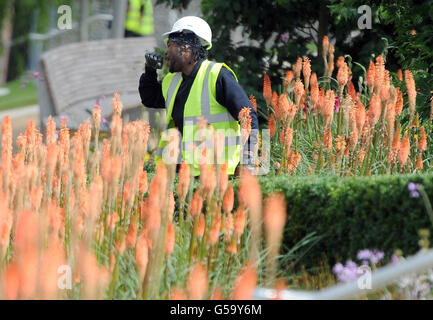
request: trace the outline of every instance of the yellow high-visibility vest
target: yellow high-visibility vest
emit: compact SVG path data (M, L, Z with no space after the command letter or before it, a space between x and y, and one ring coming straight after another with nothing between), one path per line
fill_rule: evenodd
M208 137L206 141L196 139L201 136L198 133L198 121L203 118L212 126L215 132L220 130L224 135L224 146L223 153L217 161L218 164L227 163L227 173L233 175L236 168L240 161L241 145L240 127L239 123L229 112L227 108L218 103L216 99L216 82L220 71L223 66L232 72L237 81L237 78L233 71L223 63L216 63L208 60L204 60L199 69L193 83L184 108L183 123L183 129L181 145L181 152L182 160L191 165L195 176L200 174L198 158L206 146L210 159L214 159L213 137ZM182 72L176 73L168 73L164 78L162 82L162 89L166 104L167 114L165 124L164 132L174 127L174 122L172 118L172 112L176 95L182 81ZM156 161L163 159L164 150L169 144L168 137L163 134L159 142Z
M150 35L154 33L154 26L153 9L151 0L129 0L129 8L126 19L125 24L125 28L128 30L144 36L146 35ZM141 7L145 8L142 15L141 13Z

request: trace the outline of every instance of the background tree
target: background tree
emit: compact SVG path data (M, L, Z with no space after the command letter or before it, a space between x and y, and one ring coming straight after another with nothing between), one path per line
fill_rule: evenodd
M53 12L52 8L64 4L73 5L73 0L4 0L0 2L0 33L4 33L0 46L0 57L4 57L0 61L0 67L2 78L0 78L0 84L4 80L10 80L14 79L23 73L26 69L26 64L28 56L28 48L29 44L28 33L33 32L44 33L48 31Z
M332 15L334 15L337 23L342 20L353 22L356 18L355 8L365 4L371 6L374 17L372 31L379 38L381 43L385 43L386 47L384 48L387 66L390 70L396 72L399 68L412 70L417 87L417 110L423 119L429 118L429 106L430 92L433 88L433 76L432 72L433 66L433 0L409 1L405 0L389 1L370 1L348 0L340 1L332 0L329 7ZM375 45L374 39L363 39L364 47L368 51L360 50L359 54L360 58L373 50L369 48ZM355 48L360 44L354 43Z
M261 81L257 81L257 77L262 78L265 71L275 83L281 83L281 78L297 57L308 55L311 60L312 68L319 76L323 74L323 62L321 58L321 41L324 35L328 35L335 47L335 57L349 54L351 62L357 62L364 66L368 66L369 60L380 54L386 56L387 68L395 73L399 68L415 70L414 76L420 91L416 101L418 105L423 106L421 112L426 113L430 91L433 86L431 72L433 60L432 44L433 24L433 0L415 1L398 0L394 1L338 0L327 0L316 2L301 0L202 0L202 12L212 28L214 38L213 42L212 57L218 60L226 62L234 68L248 93L255 93L257 98L261 99ZM358 30L358 20L361 15L357 9L362 5L369 5L372 10L372 29ZM249 40L254 40L256 45L245 43L233 43L230 34L239 26L243 27L243 31ZM179 9L186 8L191 0L158 0L157 3L164 3ZM364 76L364 71L359 65L352 63L353 81L356 87L360 76Z

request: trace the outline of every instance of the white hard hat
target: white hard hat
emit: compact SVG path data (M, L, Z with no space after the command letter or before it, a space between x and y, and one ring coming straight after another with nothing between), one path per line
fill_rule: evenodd
M180 32L183 30L188 30L196 34L200 38L203 45L207 50L211 49L212 45L212 32L210 27L206 21L198 17L194 16L186 16L176 21L173 26L171 31L164 33L163 37L172 33Z

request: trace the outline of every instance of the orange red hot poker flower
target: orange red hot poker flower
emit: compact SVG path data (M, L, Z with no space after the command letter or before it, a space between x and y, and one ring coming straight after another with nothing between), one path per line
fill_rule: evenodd
M415 82L411 71L409 70L405 70L404 75L405 73L405 79L408 96L410 113L411 119L414 115L415 111L416 97L417 93L416 91Z
M270 79L268 75L266 74L265 73L264 79L263 92L263 96L266 102L266 103L268 107L271 103L272 95L272 91Z

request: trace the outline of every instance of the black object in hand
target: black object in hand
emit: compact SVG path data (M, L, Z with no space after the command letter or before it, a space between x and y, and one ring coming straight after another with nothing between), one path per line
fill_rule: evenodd
M155 52L150 52L152 53L146 53L145 56L146 62L146 66L155 69L161 69L163 64L163 59L161 55Z

